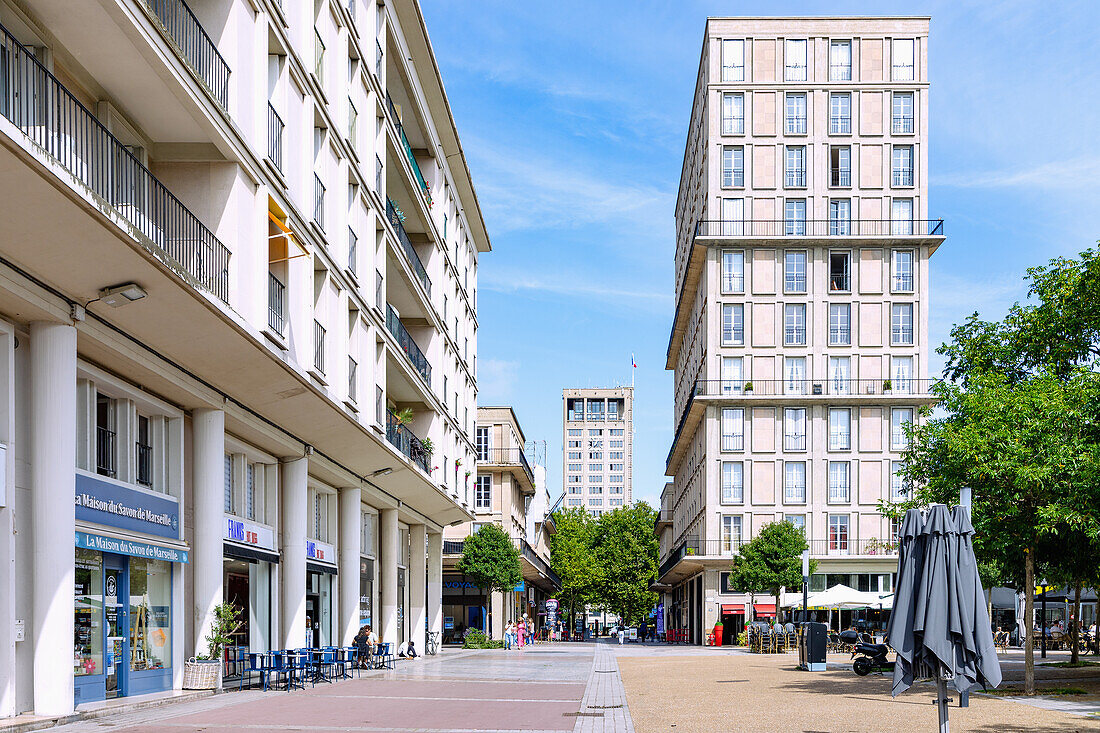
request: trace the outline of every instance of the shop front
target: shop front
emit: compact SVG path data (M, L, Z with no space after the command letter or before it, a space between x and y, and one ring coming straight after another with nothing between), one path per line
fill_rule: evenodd
M480 589L463 575L445 573L443 577L442 599L444 623L443 634L443 643L462 644L466 628L485 629L486 617L485 597Z
M187 546L179 541L179 507L174 497L140 490L79 472L76 478L76 501L74 631L74 699L76 704L167 690L173 687L175 638L173 605L177 600L179 575L174 565L189 562Z
M241 610L241 625L232 637L237 659L247 659L248 650L258 651L272 649L272 580L280 557L276 549L274 528L226 514L223 520L223 598Z
M333 545L315 540L307 540L306 544L307 566L306 590L307 642L313 648L333 645L335 637L333 626L334 621L333 602L336 586L337 567L336 562L336 549Z

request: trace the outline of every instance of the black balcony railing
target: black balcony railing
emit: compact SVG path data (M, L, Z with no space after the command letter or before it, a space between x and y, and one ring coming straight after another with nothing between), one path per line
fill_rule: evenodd
M413 269L428 295L431 296L431 281L422 262L406 232L396 206L392 199L387 199L387 217L396 232L398 240L411 263Z
M409 428L399 422L396 416L391 412L387 410L387 440L403 454L409 458L427 474L431 475L430 459L431 455L425 448L421 440L415 436Z
M110 204L127 223L173 260L203 288L228 304L230 251L118 140L23 46L4 27L0 27L0 66L0 113L23 132L25 136L100 198Z
M230 69L212 41L184 0L144 0L145 4L157 19L164 30L173 40L182 58L191 68L224 110L228 111L228 93Z
M413 170L414 176L430 207L432 200L429 187L418 162L415 157L413 149L409 142L402 124L400 116L391 96L387 92L387 103L394 124L398 132L402 148Z
M271 161L280 172L283 171L283 136L284 124L282 119L278 114L273 106L269 102L268 107L267 129L268 127L268 156Z
M285 286L273 273L269 273L269 301L268 324L270 329L279 335L283 335L285 326Z
M851 173L850 169L844 168L835 168L830 171L830 185L836 187L849 187L851 184Z
M908 378L894 379L833 379L811 380L800 379L772 380L697 380L692 396L725 397L813 396L881 396L926 397L932 394L932 388L939 380Z
M893 171L892 178L892 186L909 187L914 186L914 176L912 168L901 168Z
M837 222L826 219L800 220L796 222L780 220L752 220L736 221L702 220L697 223L695 237L769 237L802 236L816 237L839 236L835 232ZM944 223L942 219L922 220L856 219L846 221L846 233L841 236L944 236Z
M807 541L812 556L833 555L847 555L874 556L878 555L897 556L897 542L892 540L886 540L874 538L864 539L855 539L841 535L837 535L827 539L812 539Z
M386 323L388 328L409 360L429 386L431 385L431 366L426 357L391 306L387 303Z
M444 540L442 552L443 555L462 555L464 550L464 540Z
M523 450L517 446L508 448L483 448L478 450L477 460L481 463L496 465L521 465L530 481L534 481L533 471Z
M375 73L375 74L381 84L382 69L384 56L382 47L376 39Z
M143 486L151 487L153 482L152 477L152 447L137 441L135 454L137 474L137 483Z
M325 210L325 198L326 188L318 175L315 175L313 219L323 231L325 227L325 220L324 216Z
M96 473L113 478L117 476L116 432L103 426L96 426Z
M326 330L321 323L315 320L314 322L313 335L314 357L314 369L321 374L325 374L325 344Z

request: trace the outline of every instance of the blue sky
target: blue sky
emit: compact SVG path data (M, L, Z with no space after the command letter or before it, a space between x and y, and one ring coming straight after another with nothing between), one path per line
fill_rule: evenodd
M630 383L630 354L637 356L634 497L657 502L672 433L672 373L663 369L673 306L674 207L705 18L717 15L931 15L930 216L945 219L947 241L931 260L931 351L947 337L951 325L976 310L993 319L1025 294L1022 277L1027 267L1092 246L1100 236L1100 2L1010 0L1003 2L574 2L420 0L495 250L480 259L479 403L513 405L529 440L546 440L549 487L556 495L561 489L561 388Z

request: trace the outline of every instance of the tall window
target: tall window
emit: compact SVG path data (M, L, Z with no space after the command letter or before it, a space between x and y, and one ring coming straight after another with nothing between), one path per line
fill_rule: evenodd
M744 304L722 304L722 345L744 345Z
M96 398L96 470L97 474L115 478L117 474L117 447L116 434L117 405L116 400L103 394L97 393Z
M805 357L784 357L785 383L785 394L806 394L806 362Z
M806 503L806 463L802 461L785 461L784 466L784 503Z
M231 454L225 454L223 467L224 491L223 509L225 513L232 514L234 507L233 476L233 462Z
M744 95L740 93L727 93L722 94L722 135L744 134Z
M805 293L807 289L807 252L803 250L787 250L784 255L784 292L789 293Z
M784 308L784 345L806 345L806 304L800 303L798 304L787 304Z
M245 514L246 518L254 520L256 516L255 511L255 469L254 465L250 463L246 463L245 472Z
M738 504L743 503L743 466L742 462L722 461L721 466L721 497L722 503L731 504Z
M851 304L829 304L829 345L851 345Z
M915 39L893 39L892 46L892 69L891 80L896 81L911 81L915 79Z
M785 235L806 235L806 199L787 199L785 202Z
M893 250L891 254L891 276L892 292L912 292L914 288L914 254L912 250Z
M722 198L721 205L722 235L730 237L744 235L744 199L738 198Z
M829 98L830 100L830 125L829 130L831 134L851 134L851 93L831 93Z
M848 551L849 521L848 515L829 515L828 520L828 535L829 551L834 552L846 553Z
M914 316L912 303L898 303L892 305L891 332L891 345L914 345Z
M490 452L491 442L491 430L489 426L477 426L475 436L475 446L477 453L477 460L482 461L488 461Z
M807 81L807 41L803 39L787 39L785 43L785 69L784 80L789 81Z
M722 266L721 283L722 293L744 293L744 251L723 250L721 257Z
M723 408L721 415L721 451L741 451L744 447L744 410L735 408Z
M914 185L914 148L910 145L895 145L892 152L892 186L909 187Z
M892 96L892 133L897 134L911 134L915 131L914 92L894 92Z
M788 522L805 535L806 523L806 514L784 514L784 521Z
M830 381L830 393L835 394L848 394L850 391L850 357L844 356L840 357L830 357L828 367L828 377Z
M828 466L828 499L829 503L850 503L850 463L846 461L829 461Z
M847 292L851 290L850 274L851 264L851 253L846 251L839 252L835 251L829 253L829 288L830 292Z
M913 422L913 408L894 408L891 412L891 450L905 450L908 446L908 438L906 432L907 426Z
M137 474L137 483L146 487L153 487L152 464L152 453L149 418L144 416L138 415L137 419L138 433L135 450L135 454Z
M744 146L723 146L722 153L722 187L744 187Z
M787 134L805 135L807 131L807 95L803 92L798 93L786 93L785 98L786 102L785 129Z
M721 548L723 553L730 553L735 551L741 546L742 532L742 516L723 515L721 529Z
M829 185L833 187L851 187L851 146L829 146Z
M905 501L908 497L908 492L903 473L905 466L904 462L900 461L891 461L891 499L895 501Z
M830 44L830 81L848 81L852 79L852 53L850 40L833 40Z
M784 451L805 451L807 447L806 424L806 408L785 408L784 413Z
M912 377L913 377L913 356L893 356L891 359L891 371L892 389L895 394L906 394L913 391Z
M846 408L830 408L829 413L829 450L851 450L851 410Z
M492 479L492 475L478 475L475 487L475 509L486 510L491 509Z
M892 234L899 235L909 235L913 234L913 199L909 198L895 198L892 200L891 215L891 226Z
M735 394L741 391L742 387L743 371L743 362L742 357L722 357L721 366L721 388L722 394Z
M745 81L744 40L738 39L727 39L722 41L722 82Z
M785 186L789 187L801 188L806 186L806 146L798 145L794 146L786 146Z
M832 236L846 236L851 234L851 204L850 199L831 199L829 203L829 234Z

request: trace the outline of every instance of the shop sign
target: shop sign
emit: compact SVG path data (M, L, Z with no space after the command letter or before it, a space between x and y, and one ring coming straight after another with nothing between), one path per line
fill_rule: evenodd
M75 545L79 548L97 551L165 561L179 563L189 563L188 551L160 546L152 544L102 536L80 531L75 531Z
M275 551L275 542L274 533L272 528L229 516L225 516L223 527L223 538L230 541Z
M335 564L336 560L336 551L333 545L314 540L306 540L306 559Z
M559 608L559 600L552 598L545 601L545 607L547 611L557 611Z
M665 633L665 626L664 603L658 603L656 610L656 625L657 633Z
M475 584L468 581L456 580L443 580L443 589L468 590L479 590Z
M175 539L179 538L179 505L174 498L164 495L148 493L77 472L75 498L75 520L107 525L125 530Z

